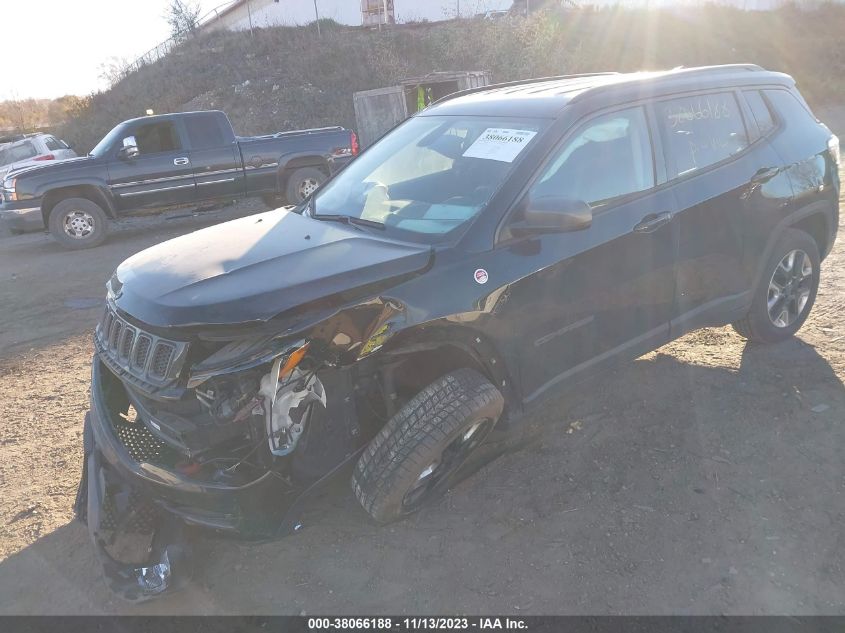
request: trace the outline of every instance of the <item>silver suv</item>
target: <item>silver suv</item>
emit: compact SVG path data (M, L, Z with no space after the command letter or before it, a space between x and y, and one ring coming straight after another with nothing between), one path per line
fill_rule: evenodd
M42 164L42 161L62 160L77 157L76 152L70 148L66 142L50 134L40 133L26 136L18 140L0 145L0 182L10 172L17 169ZM29 214L25 217L17 217L13 212L2 214L16 216L6 218L12 232L21 232L27 229L38 229L43 228L43 221L40 213Z

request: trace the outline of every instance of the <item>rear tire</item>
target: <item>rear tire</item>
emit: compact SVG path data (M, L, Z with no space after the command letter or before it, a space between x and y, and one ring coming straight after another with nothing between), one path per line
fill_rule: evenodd
M289 204L296 205L300 204L318 188L327 178L326 174L318 168L312 167L304 167L293 172L288 179L286 189L286 197Z
M89 199L83 198L67 198L57 203L50 212L48 227L51 234L64 247L75 250L95 247L103 243L107 235L108 229L108 217L101 207Z
M505 401L500 391L476 370L460 369L443 376L426 387L395 414L375 437L359 459L352 477L352 486L356 496L366 511L379 522L390 522L412 513L439 496L454 482L454 477L471 452L481 445L501 415Z
M743 318L731 324L737 333L752 342L771 343L782 341L794 335L801 327L809 315L816 297L820 276L820 257L817 243L808 233L795 229L786 229L779 239L765 267L749 311Z

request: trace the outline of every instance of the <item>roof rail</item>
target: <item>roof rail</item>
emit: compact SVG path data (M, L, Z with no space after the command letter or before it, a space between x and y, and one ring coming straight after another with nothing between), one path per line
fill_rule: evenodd
M756 72L765 71L765 69L757 64L743 63L737 63L735 64L715 65L695 67L689 67L679 66L672 69L668 72L677 73L692 74L696 73L731 72L741 70Z
M727 64L686 68L678 67L668 71L655 71L652 77L640 78L649 84L653 83L660 84L686 77L693 77L697 75L708 75L730 73L735 73L739 71L760 72L767 72L765 68L755 64ZM614 86L597 86L589 91L589 95L594 95L614 88ZM586 94L575 95L571 102L575 102L588 97ZM631 77L631 82L635 81L636 77ZM620 84L628 83L623 79Z
M468 89L449 94L435 101L431 105L436 105L452 99L475 93L489 90L544 82L588 77L618 75L618 72L595 72L593 73L586 73L544 77L527 79L493 84Z

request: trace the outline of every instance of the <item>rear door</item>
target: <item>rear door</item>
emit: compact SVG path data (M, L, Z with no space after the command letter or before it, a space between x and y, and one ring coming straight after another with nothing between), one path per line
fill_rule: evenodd
M201 200L234 197L242 193L245 187L243 168L239 150L231 129L220 114L208 112L189 115L184 119L185 127L191 150L190 157L197 189L197 198Z
M175 119L139 123L129 129L122 140L112 149L113 157L109 163L109 183L118 208L125 211L142 208L163 207L189 203L196 201L196 189L190 157L181 127ZM133 158L119 158L118 151L124 145L136 145L140 154Z
M764 137L751 141L757 135L743 113L744 108L739 93L731 89L673 97L657 101L654 110L667 158L667 167L678 210L676 225L678 246L675 306L673 312L673 335L705 325L716 325L736 319L749 303L758 256L752 243L755 225L770 216L775 216L791 196L791 188L783 173L780 159Z

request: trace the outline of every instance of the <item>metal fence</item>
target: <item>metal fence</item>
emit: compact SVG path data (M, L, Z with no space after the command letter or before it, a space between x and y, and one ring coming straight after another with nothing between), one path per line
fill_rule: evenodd
M120 79L138 70L144 66L155 63L172 52L172 50L190 36L201 29L203 25L219 17L220 13L237 3L238 0L230 0L219 5L198 19L197 24L193 29L188 29L172 35L171 37L149 50L127 65L120 71Z

